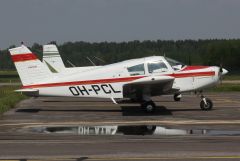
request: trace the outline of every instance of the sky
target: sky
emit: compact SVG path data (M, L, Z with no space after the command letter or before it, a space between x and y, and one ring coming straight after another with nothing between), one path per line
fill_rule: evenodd
M165 40L204 39L221 39L240 38L240 0L0 0L0 48L6 48L12 45L20 45L21 41L28 45L32 45L35 42L42 44L46 44L51 41L55 41L59 44L69 41L84 41L91 42L114 41L119 42L124 41L141 40Z

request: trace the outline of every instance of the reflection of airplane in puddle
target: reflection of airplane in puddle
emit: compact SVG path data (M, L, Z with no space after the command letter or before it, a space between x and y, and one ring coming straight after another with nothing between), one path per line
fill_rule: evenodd
M115 135L117 130L117 126L73 126L65 127L58 126L54 127L50 127L42 128L41 131L45 133L74 133L80 135Z
M61 72L57 74L52 73L47 66L42 63L26 46L23 45L19 47L10 49L11 56L20 77L23 87L23 88L17 91L31 95L38 96L54 96L77 97L85 97L108 98L117 104L117 99L130 98L132 101L139 102L144 109L148 112L153 112L156 106L150 97L162 95L173 94L179 95L184 92L194 91L201 93L201 99L200 106L202 110L211 110L213 105L212 101L202 95L201 91L205 88L216 85L219 81L222 75L226 74L228 70L214 66L187 66L168 58L160 56L155 56L129 60L117 63L102 66L92 67L87 67L82 70L81 67L74 72Z
M42 129L42 132L47 133L63 133L68 134L68 133L80 135L186 135L191 132L186 130L178 129L169 129L161 126L149 125L132 125L128 126L84 126L56 127L47 127Z
M239 130L235 130L207 129L179 129L167 128L162 126L152 125L122 125L116 126L118 125L108 126L85 126L82 125L78 126L72 126L64 127L60 126L50 127L42 127L32 128L32 131L36 132L45 133L53 133L64 134L85 135L157 135L161 136L182 135L207 135L214 136L223 135L238 136L240 135L240 131Z

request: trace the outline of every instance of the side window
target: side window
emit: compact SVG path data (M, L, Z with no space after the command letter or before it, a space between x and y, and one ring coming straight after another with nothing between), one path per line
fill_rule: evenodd
M145 74L144 65L145 64L138 64L140 65L131 66L133 67L128 67L127 69L131 76L138 75L144 75Z
M160 62L150 62L152 63L148 63L148 69L149 73L159 73L168 71L168 69L166 65L164 64L166 63Z

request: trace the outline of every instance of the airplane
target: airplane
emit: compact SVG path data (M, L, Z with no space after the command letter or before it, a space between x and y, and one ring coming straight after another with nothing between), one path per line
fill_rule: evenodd
M80 67L76 67L66 68L64 64L60 54L56 45L54 44L49 44L47 45L43 45L43 58L42 60L45 65L47 65L50 70L54 73L62 74L63 73L68 73L81 72L87 69L93 69L100 66L94 66ZM174 93L173 97L174 101L180 101L182 97L182 94L178 92L176 93ZM180 62L175 62L178 63ZM174 61L173 59L172 61Z
M212 109L213 105L212 101L203 95L202 90L209 87L217 85L222 76L228 73L228 71L222 67L212 66L186 66L174 60L161 56L153 56L128 60L116 63L88 69L80 72L60 74L60 75L52 73L49 68L40 61L24 44L19 47L9 49L12 60L14 63L23 85L23 88L15 91L20 92L33 96L51 96L74 97L86 97L107 98L111 99L117 105L117 99L129 98L140 103L142 108L144 108L146 112L154 112L156 106L151 97L156 96L196 91L201 94L200 109L207 111Z

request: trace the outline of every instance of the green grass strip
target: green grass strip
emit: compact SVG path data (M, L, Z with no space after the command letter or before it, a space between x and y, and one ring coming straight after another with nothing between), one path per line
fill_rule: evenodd
M206 91L215 92L240 92L240 84L219 84L218 86L207 89Z
M0 89L0 114L4 113L5 112L14 107L17 103L26 98L28 97L24 95L20 94L22 93L17 93L13 91L19 88L16 86L1 86Z

